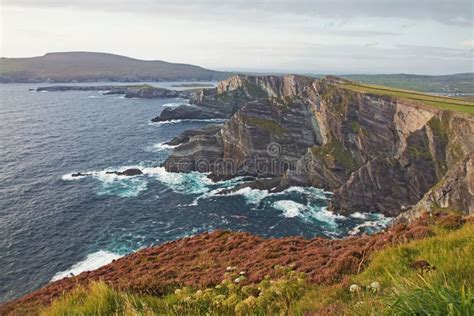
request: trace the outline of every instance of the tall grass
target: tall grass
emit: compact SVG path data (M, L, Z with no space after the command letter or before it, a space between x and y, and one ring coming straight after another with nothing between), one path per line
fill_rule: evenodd
M474 315L474 294L471 287L463 282L461 284L451 281L444 274L445 280L439 283L440 280L431 280L420 277L413 279L408 278L394 279L394 292L390 295L384 301L388 303L388 312L399 315Z
M375 281L382 283L382 292L375 294L365 292L360 296L352 299L359 302L357 307L348 307L347 310L359 314L371 313L393 315L474 315L474 224L468 222L463 228L454 231L438 230L437 236L422 240L414 241L407 244L386 249L376 254L365 271L351 280L355 283L363 286ZM410 267L410 263L418 260L426 260L437 269L423 273Z

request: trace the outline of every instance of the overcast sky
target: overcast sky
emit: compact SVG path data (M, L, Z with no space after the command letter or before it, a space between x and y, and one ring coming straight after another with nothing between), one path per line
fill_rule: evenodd
M1 0L1 55L5 57L17 57L36 56L55 51L91 51L115 53L141 59L154 59L195 64L215 69L259 71L326 73L401 73L440 74L474 71L473 60L474 45L473 0L358 0L275 0L269 1L245 0L59 0Z

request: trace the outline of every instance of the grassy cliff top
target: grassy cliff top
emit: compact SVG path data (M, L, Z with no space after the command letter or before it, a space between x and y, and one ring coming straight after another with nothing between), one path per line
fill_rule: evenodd
M376 74L342 75L341 77L366 84L374 84L392 87L396 89L407 89L426 92L451 93L474 93L474 73L462 73L446 75L438 75L432 76L426 75L404 74Z
M384 86L357 83L347 81L349 82L337 84L341 87L363 93L394 97L401 99L406 99L438 108L444 110L449 110L466 113L474 115L474 102L472 102L465 100L447 97L432 95L414 91L401 89L397 89Z

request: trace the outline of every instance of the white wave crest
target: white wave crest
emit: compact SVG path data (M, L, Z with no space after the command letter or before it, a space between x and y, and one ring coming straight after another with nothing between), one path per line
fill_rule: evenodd
M306 207L305 205L295 202L291 200L281 200L273 203L272 206L274 208L283 211L283 216L289 218L297 217L297 216L301 215L301 211L305 209Z
M174 120L170 120L158 122L149 122L150 125L158 126L172 124L176 124L190 122L188 123L198 122L196 123L202 122L207 123L205 122L212 123L223 124L228 120L224 119L172 119Z
M356 212L352 214L351 213L350 217L358 219L367 219L369 214L365 213Z
M163 142L152 145L146 149L153 152L157 152L165 150L170 150L175 148L179 146L179 144L177 145L169 145L165 143L167 142Z
M338 226L336 219L345 219L345 217L341 215L336 214L330 211L325 207L319 208L311 207L311 209L310 216L315 219L319 221L327 224L332 229L336 229Z
M127 169L136 168L141 169L141 166L125 166L120 168L112 169L108 168L104 170L83 172L84 176L73 177L71 173L62 176L62 180L69 181L82 179L90 177L101 182L101 186L97 192L98 195L112 195L122 197L135 197L147 189L148 181L141 175L131 176L119 175L106 172L115 171L123 171Z
M169 102L171 103L166 103L161 106L165 107L177 107L184 104L183 102Z
M235 196L240 195L244 197L246 201L247 204L252 204L256 205L260 204L261 201L271 195L267 190L253 189L249 187L245 187L239 190L226 194L226 196Z
M393 218L386 217L382 214L359 213L355 213L350 216L354 217L353 215L357 214L355 218L370 219L358 225L351 229L348 233L350 235L357 235L365 232L368 233L372 233L386 228L391 222Z
M68 277L79 274L86 271L91 271L99 268L110 263L115 260L121 257L120 255L107 251L102 250L88 255L84 260L77 263L67 270L56 273L50 281L56 281Z
M197 172L181 173L175 173L166 171L164 167L155 167L151 168L145 168L141 171L146 174L153 177L170 188L172 190L177 193L184 194L196 194L208 192L210 190L209 186L213 183L208 177L207 179L207 174Z

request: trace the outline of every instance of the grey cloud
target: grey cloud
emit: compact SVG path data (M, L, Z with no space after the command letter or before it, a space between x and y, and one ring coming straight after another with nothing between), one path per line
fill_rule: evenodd
M96 9L114 11L121 10L161 15L188 16L219 19L259 19L265 19L275 16L286 16L290 15L314 17L348 19L357 17L362 18L372 17L383 18L401 18L413 21L430 20L445 24L466 27L473 27L473 20L474 2L470 0L329 0L265 0L261 1L241 0L230 1L210 0L199 1L183 0L163 1L143 0L131 1L117 0L113 1L107 0L2 0L2 5L15 6L50 7L80 7L86 9Z

